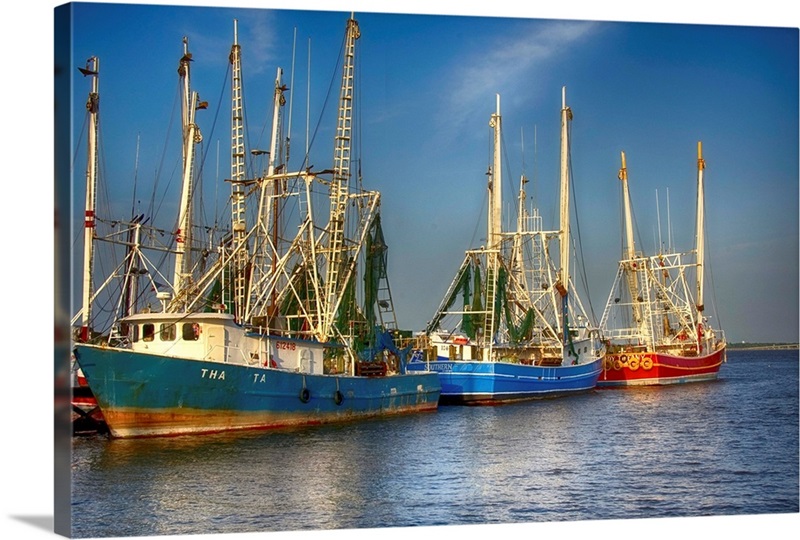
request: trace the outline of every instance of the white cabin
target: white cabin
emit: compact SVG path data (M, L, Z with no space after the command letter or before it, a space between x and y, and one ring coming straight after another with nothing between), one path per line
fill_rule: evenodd
M121 320L120 334L128 336L132 351L186 359L274 368L313 374L323 374L324 344L317 342L278 336L264 335L236 324L231 313L141 313L129 316Z

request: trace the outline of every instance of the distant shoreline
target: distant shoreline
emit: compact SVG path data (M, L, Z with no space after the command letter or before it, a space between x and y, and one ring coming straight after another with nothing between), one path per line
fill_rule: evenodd
M800 344L796 343L740 343L738 344L728 343L726 347L730 350L796 350L800 349Z

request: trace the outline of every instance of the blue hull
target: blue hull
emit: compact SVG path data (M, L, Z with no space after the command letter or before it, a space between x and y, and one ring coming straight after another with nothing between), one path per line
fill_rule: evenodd
M137 437L219 432L230 430L263 429L318 424L405 413L436 410L441 388L437 374L421 372L380 377L358 377L339 375L313 375L283 370L166 357L124 350L77 344L75 351L76 358L102 410L112 437Z
M584 392L594 389L602 370L602 358L589 363L571 366L547 367L499 362L437 360L430 362L412 362L408 364L408 370L430 370L438 373L441 384L440 404L492 404L552 397Z

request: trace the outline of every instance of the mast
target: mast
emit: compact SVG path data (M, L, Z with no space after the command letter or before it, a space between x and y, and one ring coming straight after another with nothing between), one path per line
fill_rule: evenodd
M94 255L93 250L93 244L95 229L95 214L98 159L97 150L99 99L99 58L93 56L87 60L86 69L79 69L83 75L92 77L92 86L86 105L89 115L88 144L86 180L86 193L84 231L84 250L82 316L80 335L80 341L87 342L90 337L89 327L91 316L92 277Z
M245 165L245 155L243 113L241 61L241 50L238 41L238 21L234 18L234 40L229 58L232 68L231 146L231 198L233 242L234 255L233 259L234 315L237 323L242 323L245 309L245 295L248 254L243 245L246 240Z
M502 188L501 149L501 130L500 97L497 93L496 98L496 111L490 118L489 126L493 128L493 163L490 176L489 189L489 198L487 248L488 247L487 257L485 306L486 314L482 334L485 345L488 346L488 354L486 360L492 360L492 349L495 324L495 309L494 309L498 275L502 227Z
M270 178L275 172L276 157L279 153L279 131L281 108L286 102L283 92L288 88L281 83L282 69L278 67L275 83L273 110L272 138L270 146L270 153L267 174ZM279 206L280 202L278 196L282 193L285 180L281 179L275 179L273 188L272 233L271 272L275 273L277 266L277 260L279 256L278 247L281 220L279 214ZM276 300L276 292L273 288L271 303L273 312L277 309ZM287 151L285 167L288 163L288 137L287 140Z
M491 248L496 246L500 243L502 228L502 185L501 152L500 153L501 136L500 95L496 94L496 112L491 116L489 124L493 129L493 162L489 187L489 216L487 244Z
M697 268L696 272L697 286L696 304L698 331L698 347L700 346L701 336L700 326L702 322L702 318L704 309L704 248L705 244L704 219L704 185L703 172L705 167L705 163L702 154L702 142L699 141L697 145L697 167L698 171L697 176L697 226L696 249L697 253L696 258Z
M527 176L523 173L520 179L520 185L518 201L517 230L514 239L514 270L520 284L525 284L525 266L523 249L522 244L522 236L527 230L527 224L528 214L525 206L526 202L526 190L525 186L528 182Z
M276 158L279 154L279 148L278 146L279 132L280 108L285 104L285 98L283 93L287 88L281 83L283 71L279 66L276 74L274 94L272 124L270 148L268 162L267 176L272 176L275 171Z
M560 267L559 280L555 286L562 298L562 311L563 343L565 348L569 341L568 314L569 262L569 237L570 233L569 198L569 155L568 124L572 119L572 111L566 104L566 87L562 87L561 132L561 152L560 169L561 173L560 192L560 231L559 235L560 253Z
M287 88L281 81L283 70L278 67L274 86L272 127L268 158L268 163L264 178L260 179L261 184L258 214L258 232L256 236L256 244L253 250L253 262L246 309L244 317L249 319L255 306L250 306L261 285L259 281L267 274L267 257L269 260L269 267L272 274L276 273L278 256L278 243L280 235L279 197L284 190L285 175L275 177L276 167L276 158L280 155L279 144L279 136L281 120L281 107L286 103L284 92ZM277 308L276 302L277 292L273 287L270 298L269 317L273 316ZM260 150L252 150L252 154L261 154L266 152Z
M631 300L634 320L639 327L642 323L640 307L637 301L638 295L638 276L634 261L636 256L633 230L631 204L629 190L625 153L621 151L621 168L618 176L622 183L623 189L623 205L626 243L624 253L626 273Z
M330 201L331 205L328 229L328 244L326 267L326 277L324 287L325 311L321 331L322 336L329 336L331 327L333 326L339 299L338 294L340 285L339 275L344 263L344 231L347 205L349 194L350 167L353 107L355 41L361 36L358 24L352 13L347 22L344 53L342 81L340 94L338 119L335 140L333 177L330 186Z
M626 240L625 252L625 256L628 260L632 260L635 256L635 248L632 224L632 219L631 206L628 183L625 153L621 151L621 168L619 172L619 178L622 182L623 188L623 194L624 216Z
M182 116L183 158L183 174L181 195L176 233L176 251L173 284L174 295L177 297L188 284L187 281L190 276L191 265L187 252L187 246L191 246L192 234L192 212L191 197L193 189L194 159L195 145L201 141L201 135L198 127L195 122L195 113L198 108L204 108L205 104L198 103L198 93L191 91L190 82L189 66L192 59L188 49L188 39L183 37L184 53L180 60L178 72L183 83Z
M524 133L521 129L521 144L522 152L523 172L520 179L520 187L518 197L518 202L517 229L517 233L522 233L525 228L525 221L527 216L526 205L526 197L527 197L525 185L529 182L525 172L524 147Z

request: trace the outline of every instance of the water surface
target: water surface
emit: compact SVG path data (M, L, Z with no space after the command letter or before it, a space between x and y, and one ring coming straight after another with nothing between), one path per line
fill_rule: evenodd
M441 406L437 412L333 426L267 432L138 440L110 440L101 436L73 439L73 536L90 537L396 527L639 518L798 513L798 351L730 351L718 381L677 386L598 390L578 396L492 407Z

